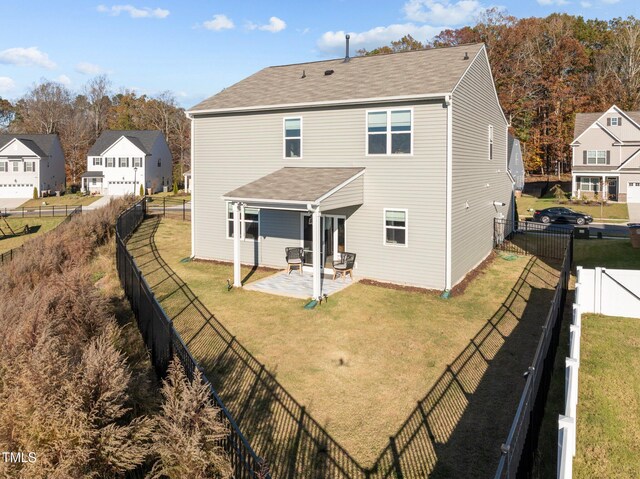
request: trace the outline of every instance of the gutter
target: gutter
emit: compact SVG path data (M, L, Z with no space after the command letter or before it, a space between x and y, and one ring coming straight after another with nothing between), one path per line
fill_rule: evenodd
M445 103L447 110L446 169L446 214L445 265L445 290L443 297L452 287L452 204L452 99L452 95L448 94L445 98Z

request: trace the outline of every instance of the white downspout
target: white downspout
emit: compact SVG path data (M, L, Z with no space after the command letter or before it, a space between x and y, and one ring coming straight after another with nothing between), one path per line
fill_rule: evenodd
M240 258L241 224L240 220L241 212L241 206L239 202L234 202L232 207L233 209L233 217L234 233L233 237L234 253L234 266L233 270L234 278L233 287L242 287L241 278Z
M445 97L445 103L447 107L447 128L446 167L446 233L445 256L445 291L449 291L452 286L452 95L450 94Z
M196 222L195 209L195 192L192 184L188 186L190 186L191 202L191 257L195 258L196 254L195 247ZM194 118L187 114L187 116L191 121L190 129L191 129L190 147L191 149L190 153L191 159L191 178L194 179L195 169L195 163L194 159L195 151L195 137L194 133L195 131Z
M322 293L321 288L321 276L322 272L321 263L321 215L319 207L316 207L312 214L312 228L313 268L313 299L318 300L321 296Z

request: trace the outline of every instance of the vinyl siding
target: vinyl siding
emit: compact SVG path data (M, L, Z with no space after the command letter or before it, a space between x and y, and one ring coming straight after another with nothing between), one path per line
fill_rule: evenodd
M363 202L363 196L364 180L363 175L359 177L321 202L320 208L322 212L329 210L346 207L354 205L361 205Z
M481 51L453 93L452 114L453 125L452 162L452 285L461 281L468 272L482 261L493 249L493 220L501 213L507 218L512 218L512 183L507 173L507 150L506 123L497 100L486 55ZM489 160L488 125L493 125L493 159ZM494 201L503 202L507 206L494 206Z
M413 155L366 156L366 107L351 107L197 117L194 122L194 186L197 196L194 214L194 257L227 260L233 259L233 242L225 236L226 207L221 195L285 166L330 167L366 167L363 181L363 205L352 209L346 223L347 248L358 254L355 275L389 282L441 289L444 285L446 111L441 101L426 101L394 106L413 109ZM383 208L400 208L409 210L408 247L384 246ZM283 117L299 116L303 118L303 144L304 158L283 158ZM289 237L284 241L268 238L261 240L258 262L265 265L284 266L283 247L291 245ZM275 231L279 222L290 221L294 226L280 225L286 235L300 234L299 212L285 215L275 211L268 213L263 212L261 227L265 231ZM254 242L244 241L241 246L242 262L253 262L255 254Z

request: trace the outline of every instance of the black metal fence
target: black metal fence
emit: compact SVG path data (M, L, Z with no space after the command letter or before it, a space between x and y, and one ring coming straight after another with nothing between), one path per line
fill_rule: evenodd
M63 224L67 222L75 215L82 213L82 206L76 206L78 207L65 208L57 207L62 211L66 211L66 219L62 220L60 224L56 226L56 228ZM0 254L0 265L4 263L12 260L16 254L24 248L24 245L22 245ZM56 216L61 216L60 214Z
M68 216L71 214L77 214L78 212L82 213L82 206L77 206L61 205L57 206L53 205L43 205L45 206L27 207L22 207L11 209L3 208L5 209L0 209L0 215L4 216L25 218L34 217L55 217Z
M175 329L172 322L158 302L136 263L126 247L126 242L145 217L146 211L146 201L143 199L121 214L116 223L116 258L118 274L125 293L137 318L138 325L146 345L150 353L152 363L158 375L163 378L167 371L169 363L174 355L179 358L188 377L193 381L195 370L201 371L203 380L210 389L212 401L220 408L221 419L229 425L229 432L224 445L229 455L234 472L234 477L240 479L270 479L264 461L257 456L238 427L235 421L189 351L181 337Z
M569 241L573 234L573 227L569 225L550 225L526 221L514 222L510 220L495 218L494 223L494 249L510 253L530 255L546 258L563 259Z
M180 219L184 221L191 221L191 201L185 198L175 197L169 197L155 198L147 197L147 212L150 214L156 214L176 219Z
M539 341L533 361L528 370L526 382L509 434L506 441L501 448L502 455L494 479L511 479L529 477L537 445L540 428L542 421L556 353L558 345L567 291L569 286L573 253L573 238L570 233L565 246L565 251L559 280L543 328L543 333Z

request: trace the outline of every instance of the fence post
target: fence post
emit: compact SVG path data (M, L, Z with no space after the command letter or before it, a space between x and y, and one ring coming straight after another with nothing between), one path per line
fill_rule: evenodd
M186 201L187 200L183 199L183 221L185 221L186 217Z
M163 217L166 217L166 197L163 197Z

